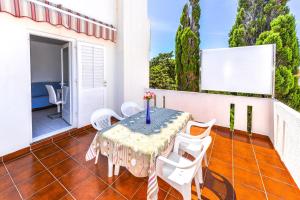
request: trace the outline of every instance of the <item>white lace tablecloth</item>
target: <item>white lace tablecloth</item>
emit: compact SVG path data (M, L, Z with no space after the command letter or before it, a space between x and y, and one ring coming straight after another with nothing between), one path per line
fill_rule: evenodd
M103 155L107 156L115 164L126 167L134 176L141 177L149 176L148 183L147 199L157 199L158 187L157 179L155 169L155 161L157 156L169 154L173 147L175 137L178 132L186 126L187 122L191 119L191 115L188 113L169 109L157 108L152 108L150 113L151 117L151 124L145 124L145 110L121 121L108 128L104 129L96 135L86 155L86 159L87 161L95 158L97 150Z

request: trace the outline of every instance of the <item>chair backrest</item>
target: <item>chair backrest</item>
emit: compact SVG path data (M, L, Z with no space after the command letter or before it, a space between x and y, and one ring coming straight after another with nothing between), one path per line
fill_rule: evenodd
M57 97L54 89L52 85L45 85L46 88L48 92L49 96L49 102L52 104L56 104L57 100Z
M62 100L63 104L66 104L69 93L69 87L67 86L63 86L63 95Z
M194 137L202 138L210 135L211 130L213 126L216 122L216 119L213 119L206 123L195 122L193 121L189 121L186 127L186 130L187 134L191 134L191 127L194 126L198 126L204 128L206 128L206 130L202 133L198 135L194 135Z
M196 145L199 145L199 148L200 150L198 154L193 161L189 164L180 168L184 169L189 169L193 167L195 167L195 173L196 173L201 165L202 160L207 150L210 145L212 140L211 136L208 136L204 138ZM178 149L175 149L176 148L180 147L175 144L174 149L174 152L178 152ZM189 140L191 140L190 138ZM176 141L175 142L176 144Z
M213 119L206 123L208 126L208 128L204 131L203 135L208 136L209 136L212 128L216 122L216 119Z
M201 150L199 154L192 163L191 166L192 168L192 166L196 166L195 169L193 176L194 177L198 171L199 167L201 167L201 163L203 159L205 154L206 154L206 152L210 145L212 140L211 136L208 136L202 139L201 147Z
M93 127L99 131L100 131L105 128L111 126L111 117L114 117L119 120L120 120L124 119L121 117L112 110L107 108L101 108L103 109L99 109L95 111L94 111L91 117L91 123Z
M144 109L140 107L137 103L133 102L124 102L121 107L121 111L124 117L129 117L143 110Z

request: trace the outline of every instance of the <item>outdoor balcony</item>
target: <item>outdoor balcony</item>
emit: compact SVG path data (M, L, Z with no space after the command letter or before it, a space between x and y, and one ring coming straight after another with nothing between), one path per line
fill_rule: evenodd
M195 142L189 139L190 144L198 143L196 151L201 151L197 156L199 160L204 158L206 148L210 144L207 152L208 166L203 163L201 190L202 199L241 200L291 200L300 199L300 117L299 108L300 88L292 85L298 63L297 56L295 30L273 28L271 22L266 27L272 28L259 34L272 34L264 41L258 41L264 37L254 38L256 46L232 45L237 48L226 48L229 32L235 33L225 18L231 16L237 9L211 5L211 9L202 9L202 15L215 17L216 21L206 21L197 17L201 7L200 2L189 0L188 7L169 1L161 1L166 7L158 5L147 7L155 1L139 0L107 0L86 2L29 0L0 0L0 17L1 21L0 42L1 61L0 74L0 89L3 95L0 102L0 200L37 199L56 200L133 199L156 199L156 177L161 165L153 165L173 149L178 133L189 120L204 122L217 119L210 133ZM131 125L137 121L127 121L137 117L124 119L120 117L122 129L115 131L121 139L108 148L110 154L101 151L101 144L108 146L105 140L100 141L102 134L111 128L108 115L92 118L99 111L115 111L116 116L121 114L121 105L131 100L139 106L139 130L132 131ZM200 162L193 162L181 157L188 165L174 165L176 169L164 176L171 179L175 177L179 183L190 186L193 177L200 182ZM163 121L158 114L152 121L159 121L147 133L140 130L145 127L150 116L143 113L146 106L142 96L145 91L155 92L147 101L147 111L155 95L154 106L177 114L167 116ZM290 12L286 17L277 16L281 25L295 29L296 22L286 5L287 1L259 1L268 9L271 2L281 6L271 6L275 14L278 10ZM158 177L158 199L183 199L182 195ZM90 125L100 124L102 119L106 120L105 127L100 127L101 133L94 147L92 142L98 132ZM153 52L155 35L159 35L158 44L174 52ZM152 18L151 10L165 14L172 20L165 23L163 17ZM265 13L265 9L259 9L261 13L245 25L260 22ZM199 41L214 44L222 36L222 45L203 48ZM292 59L284 66L276 61L286 58L286 52L293 53ZM154 147L143 156L151 159L139 159L144 147ZM211 24L218 28L219 23L227 29L216 32L209 28ZM204 130L193 127L190 134L200 135ZM192 183L192 199L197 199L196 184ZM67 123L62 127L57 125L51 116ZM148 143L140 143L130 137L150 139ZM150 140L158 132L167 137ZM175 123L181 114L186 115L182 123ZM131 173L131 166L137 166L138 175ZM52 106L58 113L48 113L48 105ZM177 16L172 18L168 11L177 11ZM36 107L44 111L42 116L37 114ZM276 44L268 44L275 34ZM122 165L120 173L116 173L116 165ZM182 171L188 168L188 176L182 176ZM277 83L278 75L282 76L281 85ZM123 146L118 143L122 139L128 142ZM95 160L87 161L90 152ZM189 187L184 197L189 200L189 192ZM237 21L240 21L240 12L238 8ZM135 165L140 160L143 167ZM195 15L184 10L196 11ZM179 20L191 16L191 20ZM113 161L114 154L120 157ZM36 127L42 130L38 135ZM234 23L233 28L241 27ZM286 99L279 98L283 93ZM205 35L213 38L206 40ZM171 23L177 27L168 27ZM193 159L185 153L187 159ZM149 61L154 54L159 54ZM179 17L183 7L182 18ZM182 25L182 21L190 22ZM159 60L161 64L152 61ZM252 35L245 32L245 36Z
M39 144L35 145L29 154L7 161L0 165L0 199L95 199L146 199L147 185L147 179L135 177L122 167L119 176L111 178L107 178L107 158L101 155L96 166L93 161L85 162L85 155L96 132L92 127L78 132L72 131L62 138L54 138L52 142L44 142L43 147L38 148ZM211 133L213 140L208 152L209 167L203 170L205 180L202 189L202 199L295 199L299 198L300 193L290 174L274 149L270 140L266 137L254 134L250 136L240 131L231 132L224 128L214 127ZM159 199L182 199L181 195L166 183L159 179ZM192 134L200 133L201 129L193 128ZM194 185L193 187L193 200L197 197ZM9 159L7 156L4 160Z

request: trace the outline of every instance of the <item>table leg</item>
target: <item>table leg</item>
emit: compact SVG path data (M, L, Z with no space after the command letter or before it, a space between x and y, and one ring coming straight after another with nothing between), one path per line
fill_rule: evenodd
M95 161L95 164L97 164L100 152L100 150L97 150Z
M119 165L115 165L114 174L114 175L118 176L119 175L120 167Z
M113 163L111 159L109 157L108 160L108 177L112 177L113 175Z

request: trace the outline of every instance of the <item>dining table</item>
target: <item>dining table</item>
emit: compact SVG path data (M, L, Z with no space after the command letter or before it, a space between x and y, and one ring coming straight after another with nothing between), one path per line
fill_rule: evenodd
M136 177L148 177L147 198L149 200L156 200L158 197L158 190L159 190L155 166L155 161L158 156L167 156L172 150L174 145L176 134L181 131L192 117L190 113L165 108L151 107L150 111L151 119L151 123L146 125L146 111L142 111L116 123L111 126L98 131L91 144L86 155L86 160L88 161L94 159L98 152L110 159L114 165L123 166Z

